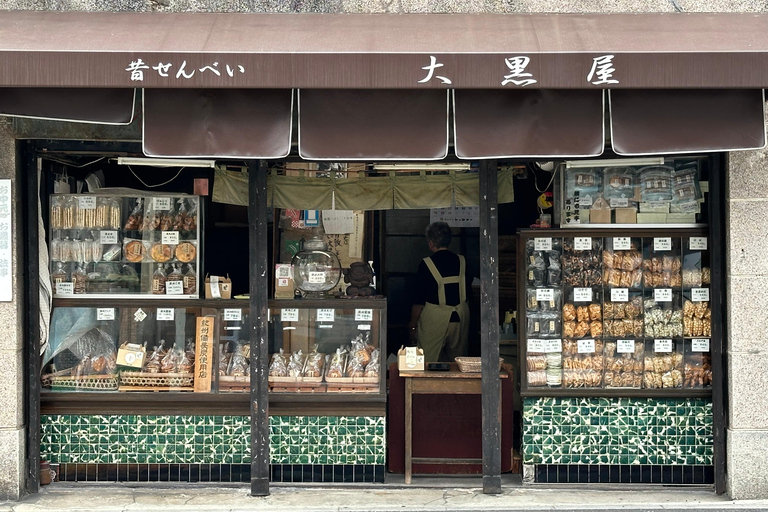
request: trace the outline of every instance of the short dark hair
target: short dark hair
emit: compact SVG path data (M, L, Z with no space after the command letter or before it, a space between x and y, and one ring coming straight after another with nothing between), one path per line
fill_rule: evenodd
M451 242L452 234L450 226L444 222L434 222L428 226L425 233L428 240L432 242L437 248L447 248Z

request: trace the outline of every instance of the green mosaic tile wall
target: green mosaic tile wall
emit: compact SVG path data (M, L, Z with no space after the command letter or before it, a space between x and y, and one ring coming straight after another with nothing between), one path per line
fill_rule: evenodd
M250 463L250 418L245 416L213 416L43 415L41 419L41 456L51 462L69 463ZM385 464L385 419L381 417L270 416L270 459L272 464Z
M538 397L523 400L523 464L640 464L663 465L712 465L713 459L712 402L708 399L600 398L568 398Z

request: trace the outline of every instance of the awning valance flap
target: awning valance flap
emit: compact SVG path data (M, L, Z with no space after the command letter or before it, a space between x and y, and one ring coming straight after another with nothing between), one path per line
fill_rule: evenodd
M0 87L0 115L63 121L115 125L126 125L132 123L135 107L135 89L90 88L54 88L50 87L34 88Z
M681 153L715 152L764 148L766 143L763 90L613 90L609 91L612 150L621 155L651 155Z
M157 157L246 158L285 158L290 152L291 144L293 91L289 89L144 89L143 150L147 156Z

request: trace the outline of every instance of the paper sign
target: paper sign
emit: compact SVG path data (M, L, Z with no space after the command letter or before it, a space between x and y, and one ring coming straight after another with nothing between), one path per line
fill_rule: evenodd
M574 288L574 302L591 302L593 299L593 292L592 288Z
M70 295L74 294L74 284L71 282L56 282L56 293L62 295Z
M672 352L672 339L655 339L654 342L654 352L661 353L667 353Z
M543 353L545 345L545 340L541 339L529 339L527 342L527 349L529 353Z
M373 316L372 309L355 309L355 321L373 321Z
M580 251L587 250L592 250L592 237L574 237L574 250Z
M325 283L326 279L326 273L324 272L310 271L308 274L308 283L317 284L321 284Z
M628 288L615 288L611 290L611 302L628 302Z
M316 320L319 322L335 322L335 309L318 309L316 315Z
M100 244L104 245L111 244L118 244L118 231L108 230L106 231L100 231Z
M78 203L79 209L86 210L96 210L96 197L92 196L79 196L78 199Z
M629 199L627 198L611 198L610 201L610 207L613 208L624 208L629 206Z
M183 281L179 280L180 281L166 281L166 295L183 295Z
M211 293L211 297L216 299L221 298L221 291L219 285L219 276L211 276L209 282Z
M97 308L97 321L106 321L115 319L115 308Z
M14 292L13 279L12 236L13 232L12 203L12 184L10 179L2 179L0 182L0 262L5 262L0 268L0 301L7 302L12 301Z
M536 301L554 301L554 289L536 289Z
M430 209L430 223L439 222L445 222L452 227L479 227L479 206L454 206L456 207L434 208Z
M175 245L179 243L179 231L162 231L161 240L162 244Z
M194 392L211 392L212 375L215 368L213 362L213 346L214 328L215 322L213 317L207 316L197 317L196 342L195 346L194 383Z
M145 319L146 319L147 315L140 307L134 314L134 318L136 322L141 322Z
M585 339L583 340L577 340L577 350L579 354L588 353L595 353L595 339Z
M614 237L613 240L613 250L631 250L631 237Z
M710 339L692 339L691 348L692 352L710 352Z
M584 197L580 197L578 201L578 205L581 209L583 207L586 208L592 206L593 202L593 200L591 196L582 196Z
M224 309L223 316L224 321L242 321L242 309Z
M304 210L304 225L307 227L313 227L319 225L319 210Z
M671 237L661 237L659 238L654 238L654 252L667 251L672 251L672 241Z
M661 288L659 289L654 289L654 300L657 302L672 302L672 288Z
M326 234L346 234L354 232L354 212L351 210L323 210L322 213L323 226Z
M361 324L357 326L357 329L363 331L370 331L371 329L371 325L369 324Z
M295 308L285 308L281 309L281 313L280 317L282 322L290 322L299 321L299 310Z
M635 349L635 340L617 340L617 353L634 353Z
M158 308L156 318L159 321L173 321L175 317L175 308Z
M534 247L536 251L547 251L552 250L552 238L534 238Z
M152 205L154 210L171 210L171 199L168 197L157 197L153 199Z
M544 341L544 353L553 353L562 352L562 344L561 339L549 339Z
M705 302L710 300L709 288L693 288L691 291L691 300L694 302Z
M707 250L707 237L690 237L689 242L689 250Z

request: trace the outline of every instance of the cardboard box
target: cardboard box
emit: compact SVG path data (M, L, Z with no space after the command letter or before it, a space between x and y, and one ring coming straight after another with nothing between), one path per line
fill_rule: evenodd
M615 224L637 224L637 212L635 208L615 208Z
M275 275L275 288L274 299L294 299L294 283L292 269L292 264L276 264Z
M206 276L205 283L205 298L214 298L231 299L232 287L231 281L227 275L227 277L215 276Z
M637 213L637 224L661 224L666 223L667 213Z
M145 363L146 348L142 345L130 343L125 343L119 347L116 362L117 366L141 369Z
M589 212L589 224L611 224L611 209L603 209L599 210L595 209L591 209Z
M415 347L407 347L401 346L398 352L398 371L412 371L419 370L423 371L425 368L424 355L422 349Z

